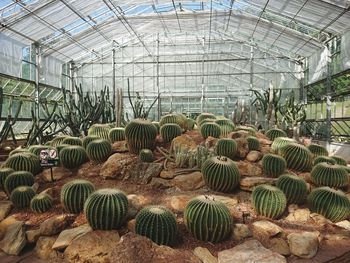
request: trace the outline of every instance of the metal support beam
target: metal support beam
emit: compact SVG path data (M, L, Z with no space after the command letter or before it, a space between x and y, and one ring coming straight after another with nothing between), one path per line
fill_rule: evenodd
M40 55L40 46L36 43L34 43L33 46L35 50L35 101L34 99L35 105L35 114L36 120L38 127L40 124L40 106L39 102L40 96L40 88L39 84L40 74L39 68L40 70L40 64L41 60ZM40 145L40 139L38 136L39 143Z
M112 102L114 113L116 109L116 81L115 77L116 73L115 67L116 63L115 58L115 49L113 49L112 52L112 91L113 93L112 98Z
M160 46L159 34L157 34L157 49L156 66L157 71L156 74L156 82L158 98L157 104L158 114L158 121L160 120L161 114L161 99L160 94L159 77L160 73L159 62L159 44Z
M332 83L331 81L332 71L332 67L331 69L332 63L332 56L331 56L329 48L327 48L327 50L329 53L329 55L327 63L327 69L326 88L326 126L327 130L326 135L327 147L328 151L330 150L331 136L331 131L332 127L331 122L331 108L332 104L331 100L332 86L331 88Z

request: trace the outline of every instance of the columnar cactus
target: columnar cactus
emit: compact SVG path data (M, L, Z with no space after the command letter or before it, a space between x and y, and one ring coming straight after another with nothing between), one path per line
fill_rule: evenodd
M175 138L178 136L180 136L182 133L181 127L179 125L172 123L168 123L161 126L160 131L161 137L163 138L164 142L170 142Z
M299 144L293 143L291 143L281 148L280 151L281 156L283 156L287 163L287 168L292 169L299 171L309 171L312 165L312 155L310 151L304 146Z
M226 192L232 192L239 184L240 178L240 174L238 169L235 163L230 159L226 157L222 156L215 156L206 160L203 164L201 169L203 176L205 182L208 187L215 191Z
M315 144L311 144L307 146L307 147L313 155L314 157L321 156L328 156L328 152L326 148L320 145Z
M97 163L101 163L107 160L112 153L112 147L109 141L104 139L99 139L93 141L89 143L86 149L86 152L90 160L91 160Z
M140 235L145 236L151 239L151 240L159 245L172 245L176 237L177 231L177 225L175 215L168 209L162 206L149 206L144 208L138 213L136 217L135 228L136 233Z
M186 206L184 213L184 218L185 224L188 230L195 238L199 240L213 243L217 243L223 240L231 235L232 231L232 218L229 210L226 205L221 202L216 200L211 196L203 196L194 197Z
M331 221L336 222L344 220L350 216L350 201L346 195L342 191L333 189L328 187L321 187L313 190L309 195L307 199L309 208L312 212L317 213L322 215Z
M84 148L80 146L70 145L72 146L67 146L62 149L59 153L59 156L60 162L65 168L72 169L77 168L81 165L86 162L88 157Z
M157 129L150 121L141 119L134 119L128 123L125 129L125 134L128 145L128 148L131 153L138 154L143 149L149 149L153 150L155 146L155 141L157 134Z
M86 180L74 180L67 183L62 187L60 197L61 203L63 206L68 212L76 214L81 212L84 208L84 204L87 199L94 190L94 185L90 182Z
M278 179L276 183L276 186L283 191L286 196L288 203L299 204L303 203L306 199L307 193L308 192L307 185L304 179L293 174L282 174Z
M86 201L84 207L85 215L90 226L95 230L109 230L116 229L120 228L125 221L127 213L128 207L128 199L124 193L117 189L101 189L92 193Z
M34 183L34 177L32 173L25 171L15 171L8 175L4 182L4 188L7 194L10 195L12 191L16 188L20 186L32 186Z
M109 132L109 140L113 143L117 141L121 141L125 140L125 128L121 127L116 127L118 128L112 128Z
M69 137L71 136L67 137L63 140L61 144L74 145L78 146L82 146L82 140L80 138L76 137Z
M175 113L171 113L166 115L161 118L159 123L161 127L166 124L176 124L180 126L182 130L187 130L187 120L186 116L185 116L181 114Z
M39 173L41 170L40 162L39 158L35 155L31 153L27 152L23 152L21 153L17 153L10 156L8 158L5 162L4 167L12 168L13 170L18 171L26 171L30 172L35 175Z
M153 152L151 150L147 149L142 149L139 154L139 158L142 162L146 162L149 163L153 161L154 159Z
M6 168L1 168L0 171L0 189L4 189L2 190L6 189L4 188L4 184L6 179L10 174L14 172L15 171L11 168L8 168L4 167Z
M335 155L330 157L335 160L336 164L344 166L347 166L347 161L341 157Z
M318 186L327 186L337 188L347 187L349 180L348 173L344 168L343 166L338 165L328 164L323 162L318 164L314 166L311 172L311 179L314 184Z
M216 116L210 113L201 113L201 114L197 116L196 121L197 126L199 127L201 122L205 119L214 119L215 121L216 117Z
M210 136L215 138L219 138L221 134L221 130L219 125L215 123L205 123L200 126L200 132L204 139L208 138Z
M268 129L270 130L266 131L265 135L272 141L274 141L276 138L281 137L287 137L286 131L285 133L283 130L276 128L272 128L274 129Z
M189 130L193 130L195 126L195 120L194 120L191 118L187 118L187 129Z
M248 147L250 151L255 150L259 150L260 146L260 142L259 141L256 137L252 136L250 136L246 138L248 142Z
M10 198L11 201L16 208L24 208L29 206L30 204L31 199L35 196L35 191L29 186L19 186L12 191Z
M278 155L272 154L265 154L262 160L263 171L266 176L271 177L277 177L282 174L283 174L286 168L287 164L284 158Z
M31 210L37 213L43 213L47 211L53 207L53 201L52 197L48 194L44 193L42 193L33 197L30 203L30 206Z
M95 136L87 136L82 139L82 145L85 150L86 150L87 147L89 143L95 140L100 139L101 139L100 137L93 135Z
M316 165L316 164L324 162L325 163L332 164L336 164L336 161L330 157L324 156L318 156L314 159L314 163L312 164Z
M294 139L286 137L277 137L273 142L271 146L271 151L272 153L279 154L280 149L286 145L290 144L291 143L296 143L296 141Z
M252 202L255 210L257 214L273 219L280 217L286 209L287 201L285 194L278 188L270 185L260 185L255 187L252 194Z
M62 144L63 140L68 136L59 136L55 137L51 142L50 145L54 147L58 146L58 145Z
M100 138L108 140L109 138L109 132L111 128L112 127L108 124L93 124L88 130L88 135L92 135L100 137Z
M215 147L215 151L216 155L221 156L225 156L231 159L232 159L235 157L237 150L237 144L235 140L227 138L223 138L218 140Z

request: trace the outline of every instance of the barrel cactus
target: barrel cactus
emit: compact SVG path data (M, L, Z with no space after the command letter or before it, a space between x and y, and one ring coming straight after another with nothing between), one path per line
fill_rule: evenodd
M88 130L88 135L90 136L92 135L97 136L103 139L108 140L109 140L109 132L111 128L112 127L108 124L93 124Z
M142 149L139 154L139 159L143 162L147 162L149 163L153 161L154 160L153 153L151 150L147 149Z
M276 187L269 185L260 185L255 187L252 193L252 202L255 210L257 214L273 219L280 217L286 209L287 201L286 197L282 190Z
M189 130L193 130L195 126L195 120L194 120L191 118L187 118L187 129Z
M221 136L225 137L230 133L234 131L235 127L235 126L231 120L225 118L219 119L218 119L214 122L219 125L221 129Z
M115 128L111 128L113 129L109 130L109 140L113 143L117 141L121 141L125 140L125 128L119 127Z
M322 215L331 221L336 222L344 220L350 216L350 201L346 195L342 191L333 189L328 187L321 187L313 190L309 195L307 199L309 208L312 212L317 213Z
M160 130L160 126L159 122L155 121L152 121L152 124L156 127L157 131L157 134L159 134Z
M19 186L12 191L10 198L11 201L16 208L24 208L29 206L32 199L35 195L35 191L29 186Z
M221 130L219 125L215 123L206 123L202 125L201 124L200 131L201 135L206 139L207 138L210 136L215 138L219 138L221 134Z
M61 144L74 145L78 146L82 146L82 140L80 138L76 137L73 137L69 136L67 137L63 140Z
M328 156L328 152L326 148L320 145L315 144L311 144L307 146L307 147L313 155L314 157L321 156Z
M30 207L32 211L39 213L43 213L47 211L53 207L53 199L50 195L45 193L42 193L33 197L30 203Z
M149 206L144 208L138 213L136 217L135 228L136 233L140 235L145 236L151 239L151 240L159 245L171 245L174 241L176 237L177 231L177 224L175 216L170 210L162 206Z
M10 195L12 191L16 188L20 186L32 186L34 183L34 177L32 173L27 171L15 171L8 175L4 182L4 188L7 194Z
M347 171L345 170L343 166L330 164L322 162L314 166L311 172L311 179L314 184L318 186L327 186L337 188L347 187L349 180Z
M269 139L269 140L274 141L276 138L281 137L287 137L286 131L285 133L283 130L276 128L274 128L272 129L267 130L265 134Z
M215 147L215 151L216 155L221 156L225 156L231 159L232 159L235 157L237 150L237 144L235 140L227 138L222 138L218 140Z
M255 136L256 136L256 129L252 127L248 126L246 126L240 125L242 126L238 126L234 129L237 131L245 131L249 133L250 135Z
M287 164L284 158L278 155L272 154L265 154L262 160L263 171L266 176L271 177L277 177L282 174L283 174L286 168Z
M280 151L281 156L283 156L287 163L287 168L292 169L299 171L309 171L312 165L312 155L310 151L304 146L299 144L293 143L291 143L281 148Z
M79 166L87 161L87 155L85 150L82 146L70 145L72 146L67 146L62 149L59 153L59 155L60 163L66 168L71 169L78 168Z
M205 119L211 119L215 120L216 118L216 116L210 113L201 113L201 114L197 116L196 121L197 126L200 126L200 123Z
M29 147L28 150L32 153L37 156L39 156L41 151L43 150L50 149L54 149L54 147L43 145L33 145Z
M232 192L239 184L240 178L240 174L238 169L235 163L230 159L226 157L222 156L215 156L208 159L203 163L201 171L202 171L204 181L208 187L215 191L226 192Z
M159 123L161 128L164 124L176 124L180 126L182 130L187 130L187 117L182 114L175 113L171 113L166 115L165 115L161 118Z
M180 136L182 133L181 127L179 125L172 123L168 123L161 126L160 131L161 137L163 138L164 142L170 142L175 138L178 136Z
M334 160L335 160L336 164L344 166L347 166L347 161L341 157L335 155L330 157Z
M128 148L131 153L138 154L143 149L149 149L153 150L155 146L155 141L157 134L157 129L150 121L141 119L134 119L128 123L125 129L125 134L128 145Z
M271 151L272 153L279 154L280 149L286 145L290 144L291 143L296 143L296 141L294 139L286 137L277 137L273 142L271 146Z
M108 141L104 139L97 139L99 140L95 140L89 143L86 149L86 152L90 160L91 160L97 163L101 163L107 160L108 158L112 153L112 147L109 141Z
M84 149L86 149L89 143L95 140L100 139L100 137L93 135L95 136L90 135L92 136L87 136L82 139L82 145Z
M6 179L10 174L14 172L15 171L11 168L7 168L5 167L0 169L0 189L4 189L2 190L6 189L4 188L4 184Z
M260 146L260 142L259 141L256 137L252 136L250 136L246 138L248 142L248 147L250 151L255 150L259 150Z
M29 148L17 148L13 150L9 153L9 156L11 156L17 153L30 153L28 149Z
M203 119L199 124L199 128L200 127L204 124L209 123L215 123L215 119L209 119L211 118L207 119Z
M68 136L59 136L55 137L51 142L50 145L54 147L58 146L58 145L62 144L63 140Z
M7 160L5 161L4 166L5 167L11 168L16 171L26 171L30 172L35 175L39 173L41 170L40 162L39 157L29 152L23 152L21 153L17 153L10 156L9 156Z
M109 230L116 229L120 228L125 221L127 213L128 207L128 199L124 193L117 189L101 189L92 193L86 201L84 207L85 215L90 226L95 230Z
M330 164L336 164L336 161L330 157L324 156L317 156L314 160L313 164L316 165L316 164L324 162Z
M283 191L287 199L288 203L299 204L303 203L306 199L307 194L308 192L307 185L304 179L293 174L282 174L278 179L276 183L276 186Z
M196 197L189 201L185 208L184 213L184 218L185 224L189 232L197 239L203 241L215 243L222 241L226 238L230 236L232 232L232 218L229 210L224 203L214 199L214 197L210 196L203 196L205 195Z

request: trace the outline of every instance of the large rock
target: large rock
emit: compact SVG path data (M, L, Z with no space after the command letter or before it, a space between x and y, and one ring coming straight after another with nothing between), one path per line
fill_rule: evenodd
M264 155L270 153L271 149L271 147L267 145L261 145L260 148L260 152Z
M249 240L228 250L220 251L218 254L218 263L228 263L237 262L252 263L256 262L263 263L285 263L287 262L285 258L279 254L268 249L263 246L259 241L255 240Z
M101 166L100 164L96 164L92 162L87 162L83 164L79 167L78 174L78 176L85 177L93 178L95 177L99 177L100 175Z
M245 138L251 136L251 135L248 131L240 130L239 131L235 131L228 134L227 138L236 139L241 138Z
M274 237L281 236L283 233L283 229L277 225L271 222L266 220L261 220L263 221L257 221L252 224L252 228L253 236L258 239L268 239L272 237Z
M192 191L200 188L204 186L205 184L204 180L203 179L202 173L198 171L199 172L195 172L188 174L179 175L177 176L172 180L175 186L179 188L180 190L185 191Z
M52 247L56 239L56 237L46 237L42 236L44 237L40 237L37 242L35 248L35 253L38 258L45 260L51 260L51 261L57 258L58 254Z
M112 144L112 150L115 152L121 153L128 152L127 141L125 140L121 141L117 141Z
M277 178L258 177L245 177L240 180L240 189L247 191L253 191L254 187L259 186L257 185L265 184L274 185L277 180Z
M262 159L263 155L260 151L258 151L252 150L254 151L250 151L246 157L247 161L252 162L257 162Z
M175 176L175 174L173 170L162 170L160 174L160 178L167 179L173 179Z
M145 196L143 195L129 194L131 195L127 195L128 203L129 203L129 207L131 207L137 210L139 210L143 208L145 206L149 204L150 204L151 200Z
M205 147L209 149L213 149L216 145L218 140L219 139L211 136L207 137L209 138L206 138L204 143Z
M63 167L59 166L57 167L53 167L52 169L52 173L54 181L56 181L64 179L72 176L72 171ZM43 181L48 182L52 182L51 169L44 169L42 173L39 176Z
M213 256L207 248L200 247L196 247L193 252L203 263L218 263L218 262L217 258Z
M10 212L12 208L12 202L8 201L0 201L0 222L7 217Z
M233 230L233 239L237 241L240 241L244 239L252 236L252 234L248 226L244 224L243 224L238 223L234 225Z
M315 213L311 213L310 216L311 222L312 220L315 224L320 226L331 225L333 224L330 220L319 214Z
M319 242L318 237L319 233L317 232L303 232L299 233L292 233L287 236L288 241L290 250L291 253L299 257L309 259L315 256L317 253Z
M132 155L128 153L123 154L121 153L118 153L111 155L108 159L103 165L100 171L100 174L103 178L108 179L113 179L118 177L122 177L128 169L130 165L138 159L138 157L134 155Z
M65 230L60 233L58 237L55 241L53 245L52 244L52 249L56 250L60 250L65 248L70 245L73 241L74 240L86 234L87 233L92 231L92 229L90 226L86 225L84 225L74 228Z
M150 183L153 189L165 189L170 188L174 186L174 182L171 180L169 180L161 178L152 178L152 179Z
M253 163L246 161L237 161L236 164L240 172L241 177L242 176L253 177L259 177L263 176L263 170L261 165L257 163Z
M350 221L348 220L344 220L336 223L334 224L339 227L347 230L350 231Z
M148 184L151 180L153 178L158 177L163 168L163 164L158 163L134 162L136 163L131 164L129 168L124 177L124 179L132 182L138 184Z
M302 209L297 209L293 211L290 212L286 218L287 221L292 222L299 222L303 223L308 221L310 218L310 210L308 208L304 208Z
M197 148L197 144L196 143L191 136L185 134L181 134L183 135L177 137L173 139L171 146L171 151L174 152L174 149L178 149L180 148L190 150L194 150Z
M235 140L237 144L237 151L236 156L240 158L245 158L249 152L248 141L244 138L237 138Z
M178 196L173 196L166 198L166 206L175 211L176 212L183 212L187 204L194 196L195 195L176 195Z
M279 238L271 238L268 242L267 247L271 250L278 253L279 254L286 256L290 255L290 250L288 244L285 239Z
M10 219L9 222L5 222L6 220L2 221L2 225L1 228L4 227L4 233L2 238L0 242L0 249L6 253L7 254L14 255L18 255L24 247L26 245L25 228L24 222Z

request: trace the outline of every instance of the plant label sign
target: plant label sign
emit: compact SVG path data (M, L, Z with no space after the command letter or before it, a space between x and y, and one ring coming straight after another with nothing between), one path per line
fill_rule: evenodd
M42 167L49 167L58 166L58 157L57 150L55 149L44 149L40 151L39 159L40 157L40 163Z

